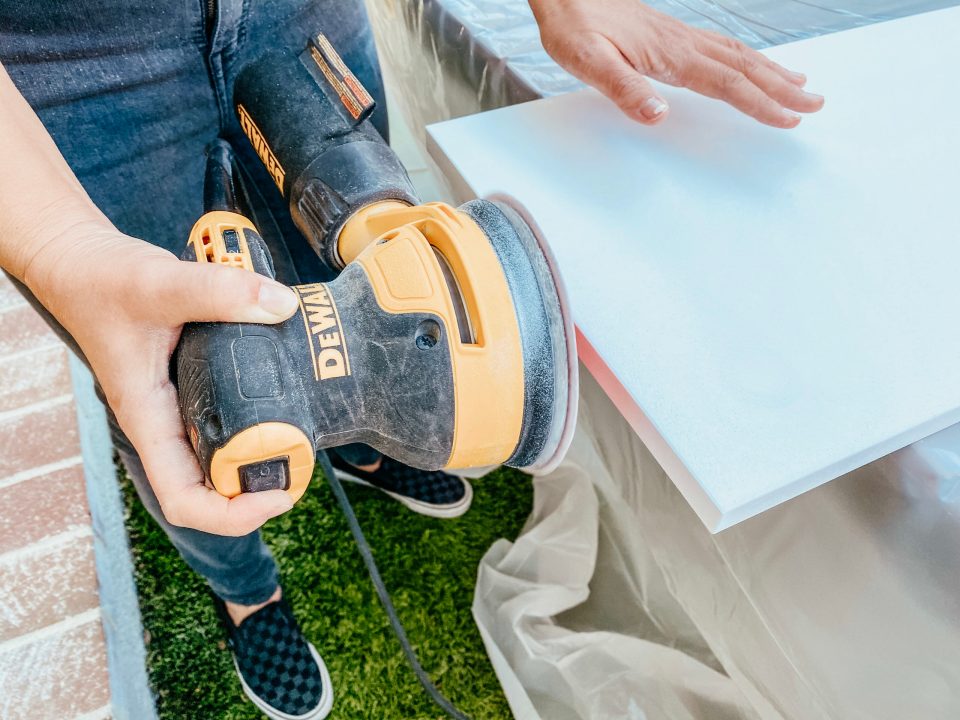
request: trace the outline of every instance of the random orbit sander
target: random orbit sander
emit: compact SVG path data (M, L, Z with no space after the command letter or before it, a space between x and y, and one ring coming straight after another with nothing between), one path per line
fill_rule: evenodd
M321 34L298 57L274 51L249 64L235 81L234 102L239 122L290 208L295 223L319 256L342 273L332 282L293 286L300 305L296 315L277 325L202 323L185 326L174 362L183 421L206 475L223 496L281 488L298 500L310 482L318 449L361 441L402 462L428 471L504 464L533 472L547 472L558 464L571 440L577 404L577 366L574 335L564 291L548 250L519 210L506 203L476 200L455 208L442 203L420 204L401 162L368 121L375 103ZM236 266L273 277L273 264L267 247L236 201L230 155L224 142L210 151L205 182L205 213L193 228L183 259Z

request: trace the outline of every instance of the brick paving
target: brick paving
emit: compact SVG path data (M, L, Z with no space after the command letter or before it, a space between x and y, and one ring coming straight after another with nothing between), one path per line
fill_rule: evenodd
M93 533L85 489L78 426L66 349L2 276L0 276L0 720L103 720L111 717L107 660L93 552Z

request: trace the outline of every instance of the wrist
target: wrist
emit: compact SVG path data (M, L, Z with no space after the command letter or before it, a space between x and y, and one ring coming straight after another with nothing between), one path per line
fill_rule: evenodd
M532 11L535 19L539 25L542 25L548 13L549 3L545 0L528 0L528 4Z
M113 229L112 223L84 196L69 195L42 202L23 203L17 208L18 212L5 214L0 223L0 247L3 251L2 264L5 270L19 280L25 282L27 270L36 256L51 242L60 242L68 236L73 228L82 228L87 231Z
M94 205L79 203L71 199L65 201L49 203L30 225L19 233L13 261L8 269L11 274L25 284L44 305L48 305L47 300L50 289L61 284L57 276L63 272L71 273L71 258L82 261L85 247L89 249L96 239L118 234L111 222Z
M563 15L570 7L578 4L579 0L528 0L528 4L532 11L536 20L540 24L556 15Z

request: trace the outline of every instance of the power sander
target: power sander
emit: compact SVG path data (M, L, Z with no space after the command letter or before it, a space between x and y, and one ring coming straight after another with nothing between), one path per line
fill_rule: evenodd
M318 255L341 274L331 282L293 286L300 304L297 314L279 325L200 323L184 328L174 366L184 422L202 466L216 489L225 496L280 488L298 500L310 482L317 450L361 441L402 462L429 471L505 464L533 472L546 472L559 462L569 443L576 411L577 371L573 330L562 285L548 250L518 208L506 202L472 201L457 208L441 203L421 204L401 163L368 120L375 104L323 35L317 35L300 55L272 51L247 65L236 79L233 95L238 121L289 207L294 222ZM208 163L205 213L192 230L184 259L230 265L274 277L270 254L255 228L231 199L228 161L215 152Z

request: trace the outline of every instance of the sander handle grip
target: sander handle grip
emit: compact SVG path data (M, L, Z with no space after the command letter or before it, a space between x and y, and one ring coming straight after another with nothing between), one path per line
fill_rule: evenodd
M184 425L205 476L219 493L229 498L241 493L277 489L287 490L294 501L300 498L310 480L316 451L308 430L313 426L302 393L293 379L297 375L284 341L291 324L304 322L299 314L279 325L254 325L238 323L189 323L184 326L172 365ZM231 210L213 210L204 214L195 224L181 260L239 268L275 279L273 262L266 243L249 219Z

